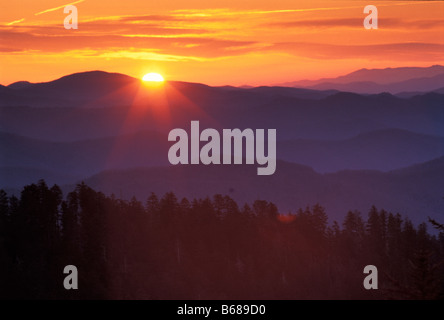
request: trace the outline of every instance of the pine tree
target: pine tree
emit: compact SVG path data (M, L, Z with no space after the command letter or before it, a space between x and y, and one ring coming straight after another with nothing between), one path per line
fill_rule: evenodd
M346 216L343 223L343 233L344 239L343 244L346 248L351 257L356 258L360 255L362 255L363 245L364 245L365 229L364 223L361 217L360 212L356 211L349 211Z
M439 223L435 220L430 218L429 216L428 219L428 220L436 229L441 231L444 232L444 224Z
M409 261L410 272L409 273L409 298L414 299L424 299L428 300L433 299L438 299L439 297L443 279L443 275L438 273L441 264L435 263L432 262L432 253L426 249L421 249L415 252L413 259Z

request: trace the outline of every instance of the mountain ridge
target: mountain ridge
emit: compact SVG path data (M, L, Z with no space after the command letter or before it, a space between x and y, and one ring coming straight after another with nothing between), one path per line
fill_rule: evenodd
M385 84L403 81L415 78L432 76L444 73L444 66L438 65L434 65L427 67L414 67L382 68L373 68L375 69L362 68L351 72L347 74L329 78L322 78L315 80L301 80L282 83L283 85L292 87L299 86L306 87L318 84L324 82L334 81L336 83L346 83L366 80L370 82L376 82L381 84Z
M150 190L161 194L172 189L189 196L225 193L236 196L239 201L253 201L260 198L275 202L284 211L319 202L326 205L338 216L351 209L367 210L373 203L388 210L404 212L422 220L421 215L437 215L441 212L442 172L442 155L444 131L444 94L432 91L402 98L389 93L363 94L333 90L319 90L263 86L254 88L212 87L204 84L170 81L154 88L126 75L94 71L69 75L50 82L15 88L0 86L0 132L0 145L1 187L21 187L40 178L66 185L85 180L98 190L127 193L136 192L145 197ZM168 132L176 127L189 131L192 120L200 120L200 129L211 128L219 131L227 128L276 129L278 157L277 172L269 177L257 177L257 166L167 166ZM420 163L427 165L412 168L408 166Z
M440 182L443 177L432 171L427 174L420 170L421 165L404 168L404 172L381 172L369 170L346 170L335 173L319 174L309 167L278 160L276 173L271 176L264 176L257 180L254 166L240 165L224 167L215 165L211 166L178 166L147 168L139 168L124 170L113 170L97 174L83 180L88 185L109 194L114 193L129 199L133 196L143 200L153 191L161 195L172 190L178 197L203 198L217 194L227 194L241 203L262 199L273 202L277 205L281 212L286 212L317 203L326 207L333 219L341 219L347 211L356 209L365 213L373 205L394 212L402 212L418 223L425 218L417 213L418 208L422 208L424 214L441 219L444 203L441 198L444 191L444 185ZM436 159L440 166L444 166L444 156ZM285 185L285 191L278 186ZM399 194L395 199L390 195ZM366 200L361 196L366 193Z
M381 84L376 82L362 81L344 83L324 82L311 86L306 87L308 88L318 90L330 90L349 91L364 94L374 94L384 92L388 92L396 95L403 92L417 90L421 93L428 92L433 92L440 89L444 83L444 73L429 77L414 78L402 81L385 84Z

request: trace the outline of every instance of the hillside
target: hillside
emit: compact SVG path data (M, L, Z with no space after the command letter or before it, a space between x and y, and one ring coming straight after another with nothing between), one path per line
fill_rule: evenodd
M109 194L113 193L121 197L130 198L134 196L143 200L152 192L162 194L172 190L178 197L201 198L217 194L226 194L241 203L251 203L258 198L274 202L282 213L317 203L321 204L327 208L331 219L342 219L347 211L356 209L366 213L372 205L394 212L402 212L416 222L421 222L428 215L442 220L444 186L442 182L444 178L444 157L435 160L435 169L424 172L421 165L398 171L386 173L374 171L344 171L327 174L319 174L308 167L279 161L275 175L256 177L256 166L252 165L220 166L179 166L107 171L84 180L88 185Z

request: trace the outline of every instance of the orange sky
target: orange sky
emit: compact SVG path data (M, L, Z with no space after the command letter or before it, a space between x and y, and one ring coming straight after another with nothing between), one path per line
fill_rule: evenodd
M444 63L444 1L347 1L257 0L251 1L229 0L220 1L196 0L154 1L78 0L79 30L67 30L62 26L65 18L62 7L77 0L33 0L3 1L0 7L0 83L4 85L20 80L27 80L32 82L47 81L75 72L91 70L118 72L141 78L147 72L160 72L166 79L206 83L212 85L273 84L296 80L335 76L363 68L410 66L427 66ZM366 30L363 26L363 8L369 4L377 5L379 13L379 30Z

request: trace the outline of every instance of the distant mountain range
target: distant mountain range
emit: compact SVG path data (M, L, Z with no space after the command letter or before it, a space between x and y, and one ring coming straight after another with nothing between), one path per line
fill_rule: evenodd
M361 69L346 75L335 78L325 78L317 80L304 80L284 83L280 85L285 86L307 88L319 90L335 90L368 94L375 94L383 92L387 92L393 94L399 94L403 96L411 96L419 92L442 92L444 85L444 66L436 65L426 68L413 67L397 68L375 69Z
M334 172L347 169L354 170L368 169L372 170L389 171L427 161L444 155L444 137L424 135L398 129L385 129L366 133L362 133L352 138L343 140L306 140L302 139L278 142L278 157L284 160L310 166L318 172Z
M437 93L422 94L406 98L397 97L389 94L363 95L335 91L277 87L261 87L245 89L230 87L212 87L200 84L180 82L168 82L159 90L150 90L140 80L123 75L96 71L67 76L49 83L36 84L20 89L11 89L4 86L0 92L0 106L1 110L0 131L46 140L61 141L70 141L100 138L149 130L167 132L174 127L187 127L190 121L198 119L205 125L215 128L245 127L278 129L280 140L301 139L311 139L334 140L351 138L361 133L390 128L396 128L423 134L444 136L442 122L444 95Z
M151 192L162 194L173 190L178 197L201 198L216 194L227 194L241 203L246 202L251 203L257 199L263 199L277 203L281 212L294 211L301 207L318 203L326 207L331 220L342 219L347 210L356 209L366 214L372 205L394 212L403 212L417 223L424 220L426 215L442 219L444 204L442 197L444 193L444 156L424 164L385 173L374 171L341 171L336 173L320 174L305 166L279 161L275 175L257 177L254 166L240 165L228 166L210 165L140 168L125 170L106 171L85 180L87 184L106 193L127 198L134 196L144 201ZM65 190L72 190L72 186L67 186Z
M78 180L106 169L122 169L139 167L168 165L167 155L170 144L167 138L167 134L147 131L117 136L76 141L58 142L37 139L5 133L0 133L0 165L6 167L37 168L50 171L54 174L73 177ZM277 157L280 159L309 166L318 172L335 172L341 170L359 170L363 169L387 171L427 161L444 155L444 137L425 135L397 129L386 129L367 133L363 133L349 139L341 140L312 140L302 139L278 141L277 148Z
M418 222L426 215L442 218L444 207L443 175L444 171L444 67L434 66L429 68L401 68L377 70L359 70L346 76L304 83L306 88L280 87L213 87L196 83L170 81L156 88L145 85L139 80L126 75L96 71L74 74L46 83L31 83L24 81L0 87L0 188L17 191L22 186L42 178L61 185L67 190L82 179L96 189L128 197L135 195L143 200L151 191L158 193L174 190L179 196L198 197L220 193L232 195L239 202L261 199L273 201L284 211L319 202L338 218L350 209L367 210L372 204L394 211L405 213ZM209 127L219 130L226 128L277 129L277 156L279 160L276 173L269 177L257 177L256 166L237 165L225 166L170 166L166 155L172 143L167 140L168 132L174 128L183 128L188 131L191 120L200 120L201 129ZM378 94L343 92L351 87L375 90ZM389 87L400 94L380 93Z
M156 132L137 132L139 133L118 136L70 142L56 142L41 140L4 133L0 133L0 148L2 152L0 156L0 164L4 167L34 167L60 174L67 173L79 179L109 168L127 168L143 166L168 165L167 156L169 145L166 135L162 135Z

